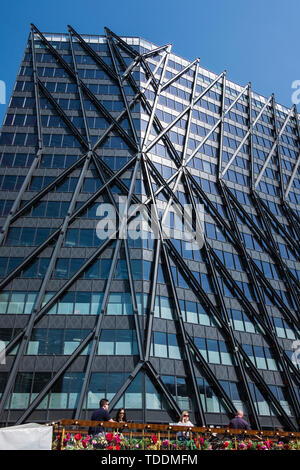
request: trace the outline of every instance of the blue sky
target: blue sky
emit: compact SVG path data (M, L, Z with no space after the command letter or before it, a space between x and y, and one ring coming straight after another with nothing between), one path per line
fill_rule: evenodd
M253 90L265 96L274 92L276 101L288 107L292 106L292 82L300 79L299 42L298 33L299 29L300 7L300 0L150 0L52 0L48 2L39 0L12 0L1 4L0 37L1 67L0 79L6 83L8 102L32 22L43 32L67 32L67 25L71 24L79 33L104 34L104 26L107 26L119 35L141 36L159 45L172 42L174 53L191 60L200 56L202 66L218 74L226 68L228 78L242 85L251 81ZM0 123L2 123L6 105L0 104Z

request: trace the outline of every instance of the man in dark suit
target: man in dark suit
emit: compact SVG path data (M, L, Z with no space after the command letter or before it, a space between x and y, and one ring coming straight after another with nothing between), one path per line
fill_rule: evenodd
M108 410L109 402L107 399L103 398L104 399L101 399L99 404L100 408L94 411L91 418L92 421L108 421L112 422L114 421L110 416ZM104 428L102 427L90 427L88 431L89 435L95 435L104 432Z

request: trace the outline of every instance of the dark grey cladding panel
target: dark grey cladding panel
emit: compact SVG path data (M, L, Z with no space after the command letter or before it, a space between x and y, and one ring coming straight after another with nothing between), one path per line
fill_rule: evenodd
M82 328L83 319L82 317L84 316L71 315L73 316L66 316L65 318L65 322L66 328L71 328L78 329Z
M168 296L168 289L166 285L159 285L159 295L164 296Z
M30 421L33 422L38 422L40 423L49 421L48 420L48 410L34 410L30 415Z
M274 371L264 371L263 375L267 384L274 385L283 385L283 382L282 377L280 372Z
M12 285L12 290L21 291L26 291L28 287L28 282L27 280L19 279L14 279L10 285ZM39 289L41 282L30 282L30 288L27 290L39 290ZM35 281L37 280L33 280L31 281Z
M17 328L21 328L27 325L28 320L28 316L22 315L16 315L15 318L15 322L14 327Z
M49 315L49 328L65 328L66 320L65 316L59 315Z
M193 336L194 332L194 325L189 323L185 323L185 329L188 334L192 336Z
M264 342L261 336L259 335L251 335L252 339L252 344L257 346L261 346L264 345Z
M15 320L14 316L10 315L0 315L0 328L14 328L15 324ZM22 327L26 325L26 321L25 321L22 326Z
M50 317L51 318L53 317L46 315L42 317L41 320L39 320L35 326L37 328L47 328L49 327L49 323L51 323Z
M66 410L62 409L58 411L52 410L54 411L49 410L49 412L48 417L49 415L49 421L56 421L59 419L72 419L74 415L74 411L72 410Z
M212 413L208 413L206 414L207 424L210 425L217 425L215 426L227 425L229 422L229 418L227 418L220 414Z
M228 380L228 368L230 368L225 366L219 365L215 365L214 368L216 377L220 380Z
M145 328L146 328L146 317L144 314L143 316L139 316L138 318L141 331L142 330Z
M127 365L126 362L127 358L125 359L124 357L118 356L109 357L107 359L107 368L109 372L121 372L127 369Z
M81 322L81 328L86 329L92 329L95 325L96 317L94 316L86 315L83 315L79 316L66 316L66 327L68 328L72 328L74 323L73 324L73 319Z
M20 371L32 371L35 369L36 359L37 356L23 356L20 365Z
M168 333L171 333L176 334L177 331L175 323L172 321L168 321L167 324L167 329Z
M115 329L116 327L116 317L114 316L106 315L108 316L103 316L102 324L102 328L105 329Z
M254 335L248 334L250 333L240 332L241 343L246 344L252 344L252 336Z
M53 370L54 362L55 364L55 359L54 357L44 356L37 356L36 359L35 371L47 371L51 372Z
M237 381L237 375L234 368L232 367L227 367L228 377L228 379L233 381Z
M9 356L5 358L5 364L2 364L1 367L1 372L5 372L10 371L13 365L15 358L15 356Z
M130 329L134 327L133 319L131 316L127 316L126 315L122 316L117 316L115 317L116 327L119 329Z
M175 374L178 375L185 375L186 372L183 362L177 360L173 362L175 362Z
M92 292L103 292L105 287L106 281L99 280L95 280L91 282L91 288Z
M113 254L113 250L111 249L107 249L101 254L101 258L106 259L112 259Z
M96 356L94 360L93 367L93 372L106 372L107 370L107 357L105 356Z
M160 370L160 359L152 357L150 358L150 362L154 369L159 372Z
M272 417L262 416L260 416L259 419L260 423L262 427L274 427L274 422Z
M85 356L79 356L72 364L68 370L75 372L82 372L85 370L86 358Z
M167 332L167 321L162 319L156 318L154 318L153 323L153 331Z
M210 327L205 327L205 337L209 339L218 339L218 333L217 329Z
M204 337L205 335L205 326L199 325L193 325L193 335L196 337ZM188 325L186 324L185 324L186 326Z
M129 290L128 286L128 282L127 281L117 280L113 280L112 282L110 291L113 292L128 292Z
M65 363L67 359L67 357L65 356L54 356L53 361L53 369L54 371L58 371Z
M140 249L134 249L130 248L130 253L131 259L142 259L142 250Z
M138 357L131 356L127 356L125 359L125 370L128 371L133 371L138 361Z
M80 283L78 285L77 290L79 291L86 292L90 292L91 290L91 283L89 281L81 280L80 279ZM77 255L76 258L81 256ZM82 256L83 258L86 256Z
M134 285L136 293L138 293L142 292L143 288L143 282L141 281L134 281ZM134 276L134 271L133 274Z
M175 373L175 365L174 360L166 359L161 359L159 360L160 370L160 374L163 375L174 375Z

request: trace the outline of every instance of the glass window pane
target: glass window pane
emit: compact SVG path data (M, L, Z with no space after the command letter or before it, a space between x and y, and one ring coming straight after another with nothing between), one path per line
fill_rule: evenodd
M26 293L24 293L18 292L20 293L13 292L11 296L10 302L9 304L7 313L20 314L22 314L24 309Z
M125 393L125 408L130 409L142 409L142 378L143 378L142 374L139 374L133 381Z
M109 296L109 298L107 308L107 314L110 315L122 315L123 311L122 298L122 294L120 293L111 293Z
M168 357L166 333L156 332L154 332L154 356L159 357Z
M161 399L160 395L148 377L146 375L146 408L149 409L161 409L162 405L161 403Z
M119 355L131 355L132 353L132 331L130 330L116 330L116 354Z
M115 331L113 330L103 330L101 334L98 350L98 354L101 355L114 355L114 345Z

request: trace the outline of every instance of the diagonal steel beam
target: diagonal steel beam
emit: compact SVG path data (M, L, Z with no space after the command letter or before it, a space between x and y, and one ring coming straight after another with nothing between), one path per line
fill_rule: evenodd
M100 102L82 80L78 78L78 82L82 90L92 103L97 109L105 118L108 122L113 123L117 131L120 135L131 148L135 151L137 151L134 141L130 137L107 110L104 105ZM41 40L47 47L52 54L58 61L66 71L75 83L76 81L76 76L75 72L66 62L60 54L55 50L51 44L39 30L33 25L34 30L37 33Z
M23 196L30 182L36 168L38 167L43 155L43 141L42 128L40 108L40 104L38 88L38 78L36 60L36 54L34 46L34 37L33 30L31 27L31 42L32 64L33 72L34 88L35 104L35 108L37 119L37 127L38 145L38 149L35 156L17 196L14 201L13 205L0 231L0 246L5 239L9 229L11 223L20 206Z
M207 88L196 97L191 104L188 105L170 124L164 128L162 132L156 137L152 140L145 150L145 152L149 152L158 141L168 132L172 129L175 125L190 109L194 107L197 103L223 76L224 72L222 72L211 84L207 86Z
M294 110L293 106L289 112L274 142L267 157L259 174L256 179L254 186L256 188L258 185L272 156L273 155L276 148L279 144L280 140L280 138Z
M252 123L249 128L249 129L241 141L238 147L235 151L227 164L223 170L220 177L224 177L224 176L234 160L238 154L240 150L250 135L251 136L253 132L253 130L264 111L267 107L272 99L273 95L271 95L261 110L256 118ZM251 84L250 83L247 86L248 90L248 94L249 96Z
M286 189L285 192L284 197L285 201L287 199L291 188L298 170L300 163L300 151L296 162L294 166L293 171ZM300 147L300 131L298 115L296 105L294 107L294 118L296 122L296 126L298 135L298 143Z

